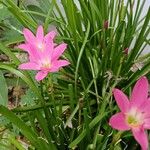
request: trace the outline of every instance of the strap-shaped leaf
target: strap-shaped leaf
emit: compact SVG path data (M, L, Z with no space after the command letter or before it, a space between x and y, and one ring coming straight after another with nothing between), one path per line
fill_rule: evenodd
M0 104L6 106L7 106L8 100L8 90L6 82L2 72L0 70Z
M0 114L1 114L11 121L13 124L17 126L25 137L39 150L43 150L44 149L46 150L48 148L46 142L39 137L38 136L34 131L33 133L33 130L28 126L18 117L12 112L8 109L5 107L1 105L0 106Z

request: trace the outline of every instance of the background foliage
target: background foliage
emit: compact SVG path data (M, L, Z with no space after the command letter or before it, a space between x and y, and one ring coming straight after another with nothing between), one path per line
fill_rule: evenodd
M122 89L129 95L133 84L139 77L145 75L149 78L150 64L150 54L142 54L143 50L150 42L149 34L150 32L150 8L147 12L146 16L140 18L145 1L137 0L137 4L132 0L128 0L126 4L123 0L63 0L59 1L53 0L36 0L37 5L33 4L27 5L26 1L0 0L0 45L1 57L0 70L0 81L2 90L0 90L0 109L1 117L6 121L2 121L2 129L5 128L10 135L6 139L16 149L45 149L93 149L102 150L114 148L115 150L128 148L129 149L138 148L132 136L127 132L123 134L121 139L115 141L113 137L118 132L111 129L108 123L109 119L118 109L112 96L112 89L115 87ZM18 65L23 61L26 56L23 51L19 50L16 46L24 40L21 32L24 27L28 28L34 32L40 23L44 26L45 33L56 28L58 32L56 40L57 44L63 41L69 45L63 57L69 58L71 65L57 73L51 75L40 83L34 82L34 76L35 72L31 71L22 71L18 70ZM8 144L3 143L5 138L1 135L1 142L7 150ZM8 99L8 87L12 87L11 92L12 97ZM24 144L18 141L16 137L21 137L23 134ZM10 101L12 102L10 106L15 105L10 110L6 107ZM135 14L133 11L133 5L135 8Z

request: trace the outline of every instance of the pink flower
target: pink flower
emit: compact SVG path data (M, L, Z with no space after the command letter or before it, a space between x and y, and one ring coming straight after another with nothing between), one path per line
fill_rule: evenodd
M118 89L114 89L113 93L116 101L121 111L122 112L120 112L116 114L111 117L109 123L112 127L113 128L124 131L125 130L131 130L135 139L141 146L142 150L148 150L148 139L145 129L150 129L150 99L148 99L148 81L146 77L141 77L137 82L133 89L133 91L131 95L130 102L127 97L122 91Z
M43 27L41 26L39 26L36 33L36 36L34 36L32 32L30 30L26 29L23 30L24 38L25 36L26 41L25 43L18 46L20 48L28 52L29 56L29 62L21 64L19 67L19 69L28 70L37 70L39 71L35 77L37 81L39 81L43 79L47 76L49 72L57 72L61 67L66 66L70 64L67 60L60 60L59 58L63 53L67 47L68 46L64 43L57 45L53 42L53 40L56 34L54 31L49 32L49 33L44 36Z

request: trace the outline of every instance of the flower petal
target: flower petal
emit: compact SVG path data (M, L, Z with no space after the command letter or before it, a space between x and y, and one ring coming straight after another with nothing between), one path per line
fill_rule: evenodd
M31 31L26 28L24 28L23 33L25 38L27 42L32 44L33 43L35 42L35 37Z
M19 69L28 70L39 70L40 68L37 64L30 62L26 63L24 63L20 65L19 64Z
M53 40L55 37L56 36L56 32L55 31L51 31L47 34L46 34L44 39L46 43L51 39Z
M119 130L124 130L122 131L127 130L128 130L131 128L126 124L125 119L125 115L121 112L119 113L118 113L112 116L109 121L109 125L113 128Z
M19 47L18 48L22 49L28 52L29 50L30 52L30 48L29 44L21 44L17 46Z
M46 58L51 59L53 51L54 51L54 43L52 39L51 38L48 42L47 44L46 42L45 49L42 53L43 58Z
M36 74L35 79L38 81L42 80L47 76L48 72L46 71L40 71Z
M21 44L17 47L23 49L28 52L30 61L38 60L40 57L40 56L37 50L34 45L32 45L28 43L24 44Z
M143 150L148 150L148 138L146 133L145 132L143 127L139 128L132 129L132 131L133 135L136 140L140 145L142 149Z
M146 77L141 77L137 82L134 87L131 95L131 105L134 106L139 107L146 99L147 101L148 93L148 81Z
M53 61L52 67L50 71L51 72L57 72L61 67L66 66L70 64L69 61L65 60L59 60L54 62Z
M42 42L44 37L44 34L43 27L40 25L37 30L36 35L37 41L38 41Z
M118 106L122 112L127 112L129 108L129 103L130 105L128 98L127 97L122 91L118 89L114 89L113 92L114 96Z
M63 43L59 45L54 49L52 56L52 60L56 60L60 57L67 47L67 44Z
M142 112L144 112L144 116L148 116L146 115L150 116L150 101L148 99L146 100L142 103L138 109Z
M150 115L148 118L144 119L144 123L143 127L146 129L150 129Z

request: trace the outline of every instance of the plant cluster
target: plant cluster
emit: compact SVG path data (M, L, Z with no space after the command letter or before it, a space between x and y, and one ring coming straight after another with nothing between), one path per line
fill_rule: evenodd
M150 42L150 9L148 9L145 16L141 17L146 0L111 0L35 0L35 3L28 4L25 0L0 0L0 103L0 128L1 134L0 145L0 149L39 150L63 150L67 149L84 150L107 150L137 149L140 147L144 150L148 150L148 144L149 134L144 131L150 129L149 96L148 80L150 79L150 53L142 53ZM124 130L131 130L133 135L129 132ZM135 85L131 94L131 92L134 83ZM130 95L128 99L126 95Z

